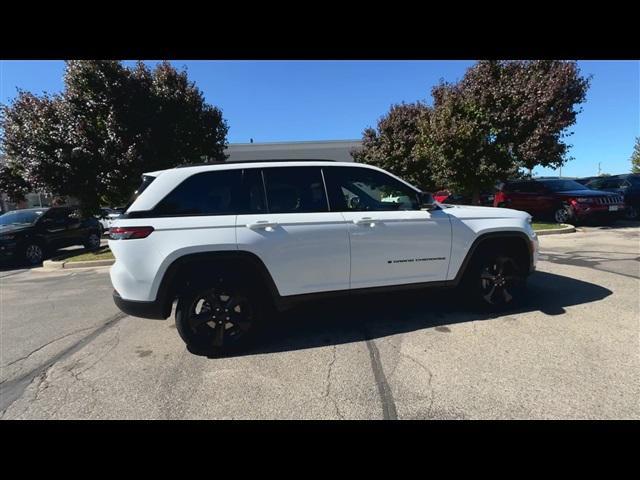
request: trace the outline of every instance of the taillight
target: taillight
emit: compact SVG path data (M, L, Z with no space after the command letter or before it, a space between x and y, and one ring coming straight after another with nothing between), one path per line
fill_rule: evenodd
M113 240L138 239L146 238L148 236L154 231L154 228L149 226L140 226L142 227L134 226L130 227L112 227L110 230L110 238Z

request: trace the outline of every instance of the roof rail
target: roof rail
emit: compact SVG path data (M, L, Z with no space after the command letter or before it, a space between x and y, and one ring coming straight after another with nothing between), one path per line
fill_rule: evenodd
M202 166L213 165L235 164L252 163L284 162L333 162L336 160L326 159L260 159L258 160L217 161L202 163L186 164L177 166L174 168L182 168Z

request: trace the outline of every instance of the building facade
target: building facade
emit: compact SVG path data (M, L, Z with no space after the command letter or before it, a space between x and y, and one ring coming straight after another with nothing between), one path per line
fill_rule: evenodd
M362 148L362 142L358 140L328 140L324 141L269 142L257 143L240 143L230 144L225 152L229 156L227 161L263 161L286 160L329 160L345 162L354 162L351 154L353 150Z

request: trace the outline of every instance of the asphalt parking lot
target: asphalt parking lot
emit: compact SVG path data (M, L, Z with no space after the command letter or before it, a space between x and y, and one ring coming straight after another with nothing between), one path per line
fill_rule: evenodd
M623 224L608 228L584 227L578 233L540 237L541 257L537 272L530 278L527 304L507 315L483 316L462 308L458 290L362 297L346 301L309 304L288 313L266 331L259 345L244 355L216 360L190 354L179 338L172 319L164 321L138 319L121 315L113 303L107 268L45 273L32 269L0 270L0 410L2 419L524 419L640 419L640 225Z

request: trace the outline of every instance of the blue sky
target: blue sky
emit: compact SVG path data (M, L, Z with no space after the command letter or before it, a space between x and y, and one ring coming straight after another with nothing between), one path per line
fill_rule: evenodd
M174 66L187 68L189 75L204 93L207 101L221 108L230 126L228 139L231 143L248 142L251 137L255 142L361 138L362 129L375 123L394 103L424 100L430 103L430 89L441 79L457 81L474 61L173 61ZM570 154L575 158L562 168L562 175L585 176L598 174L598 162L603 173L627 173L635 136L640 136L640 61L579 61L582 74L594 75L586 102L568 141L573 147ZM37 93L61 91L64 65L63 61L0 61L0 103L10 102L19 88ZM537 169L536 174L554 175L559 172Z

